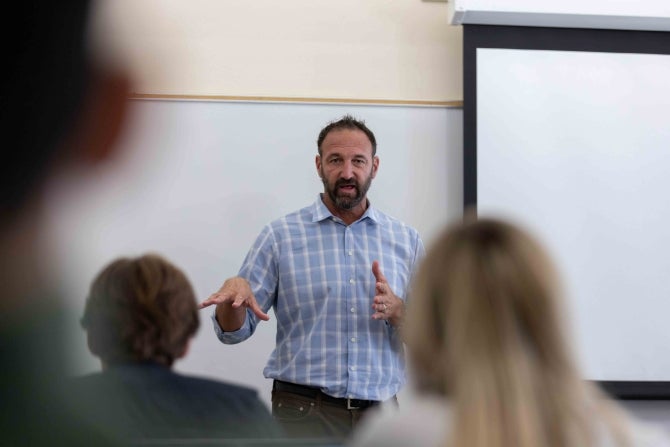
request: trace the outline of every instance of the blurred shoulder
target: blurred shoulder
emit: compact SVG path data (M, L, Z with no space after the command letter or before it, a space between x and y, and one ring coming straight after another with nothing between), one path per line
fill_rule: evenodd
M400 406L396 408L391 405L386 405L369 411L355 431L348 445L352 447L391 446L398 446L419 445L429 447L443 444L451 425L451 417L447 401L438 397L420 395L422 396L410 396L400 402Z
M631 439L631 445L634 447L670 447L670 433L661 426L644 421L636 420L632 420L629 426L629 431Z
M596 443L597 447L618 447L623 443L628 446L633 447L670 447L670 434L662 425L638 417L628 409L616 403L605 407L600 407L602 417L599 424L596 424Z
M257 390L247 386L219 380L217 379L209 378L193 375L174 373L175 379L180 381L186 386L190 388L201 389L210 393L222 393L220 394L235 396L241 398L254 399L258 399L258 394Z

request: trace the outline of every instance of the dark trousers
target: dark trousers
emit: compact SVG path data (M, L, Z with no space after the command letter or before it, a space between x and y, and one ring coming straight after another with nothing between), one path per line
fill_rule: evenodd
M303 386L275 380L273 384L272 397L272 413L275 418L282 426L287 436L295 438L331 438L335 440L343 440L347 438L359 422L366 411L378 405L382 402L375 402L334 398L323 393L317 388ZM397 400L394 396L392 400L397 406Z

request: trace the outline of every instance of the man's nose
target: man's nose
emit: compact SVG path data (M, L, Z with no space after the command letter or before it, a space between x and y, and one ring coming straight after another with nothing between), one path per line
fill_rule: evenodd
M345 161L343 164L342 169L341 176L346 179L350 179L353 178L353 165L351 161Z

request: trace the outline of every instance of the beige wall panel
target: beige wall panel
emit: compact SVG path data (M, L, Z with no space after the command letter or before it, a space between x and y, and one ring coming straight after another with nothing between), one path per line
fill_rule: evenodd
M136 92L141 94L305 98L322 98L444 102L462 100L462 35L460 27L449 26L447 4L415 0L144 0L99 0L100 35L130 62L137 77Z

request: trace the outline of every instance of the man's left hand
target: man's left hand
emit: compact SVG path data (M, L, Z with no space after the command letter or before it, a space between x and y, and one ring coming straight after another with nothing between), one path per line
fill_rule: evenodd
M375 277L376 281L375 295L372 306L375 312L373 313L372 318L377 320L381 319L386 320L393 326L398 326L404 316L404 302L394 294L390 287L386 278L382 272L378 261L373 261L372 266L372 272Z

